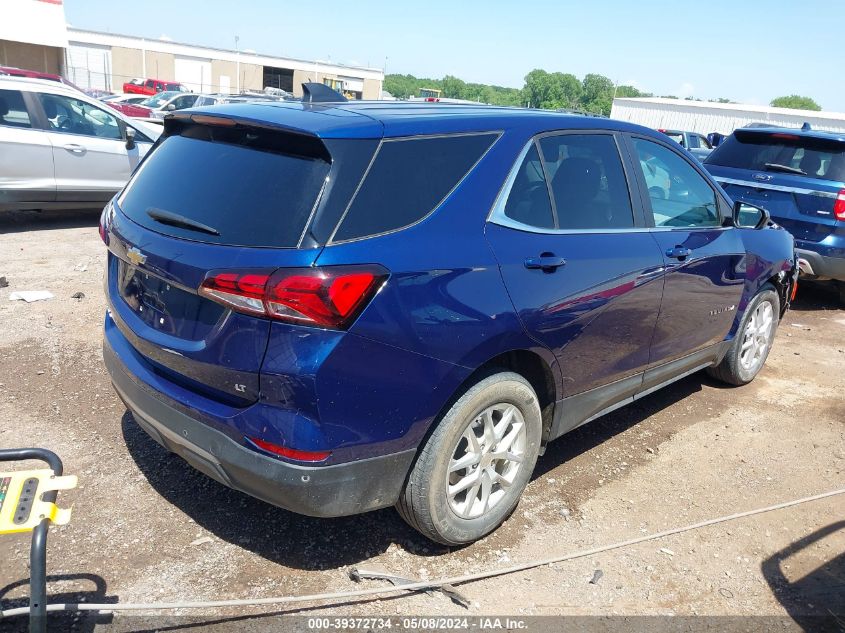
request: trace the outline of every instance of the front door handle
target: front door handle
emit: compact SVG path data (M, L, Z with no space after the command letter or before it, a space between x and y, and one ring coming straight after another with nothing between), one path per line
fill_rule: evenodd
M77 144L67 144L62 147L68 151L75 154L81 154L85 153L86 149L84 146Z
M544 253L538 257L530 257L525 259L524 264L525 268L530 269L540 269L546 272L552 272L558 268L563 266L566 264L566 260L551 253Z
M676 246L671 248L666 251L666 257L682 260L686 259L688 256L692 254L692 250L686 247L680 246Z

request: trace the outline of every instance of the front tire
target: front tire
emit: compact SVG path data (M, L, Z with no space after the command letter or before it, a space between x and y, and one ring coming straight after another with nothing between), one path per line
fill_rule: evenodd
M397 510L405 521L431 540L448 545L463 545L475 541L496 529L513 511L532 474L539 452L542 424L538 398L530 384L521 376L512 372L499 372L480 380L460 397L442 418L420 451L397 505Z
M780 309L780 299L776 291L770 284L766 284L752 300L747 308L731 345L723 360L716 366L708 368L707 372L711 376L730 385L739 386L747 384L753 380L762 368L767 358L773 342L779 321Z

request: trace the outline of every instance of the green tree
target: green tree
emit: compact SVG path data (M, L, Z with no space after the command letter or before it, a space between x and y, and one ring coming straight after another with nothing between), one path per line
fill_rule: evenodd
M641 97L650 96L650 94L641 92L640 90L632 86L625 85L621 85L616 87L615 94L616 98L636 98Z
M790 95L776 98L771 101L770 106L775 107L820 111L822 110L821 106L815 102L812 98L798 95Z
M614 83L608 78L598 74L587 74L584 78L581 99L581 107L588 112L609 115L612 105L614 90Z
M390 74L385 76L383 86L385 90L397 98L402 99L406 99L411 96L417 95L420 87L425 80L421 80L411 75Z
M443 92L443 97L459 99L463 99L467 98L465 95L467 83L456 77L447 75L440 81Z
M573 108L578 107L581 94L581 84L574 75L557 72L549 73L540 69L535 69L526 75L523 91L523 100L532 107L548 109Z
M418 78L412 75L389 74L385 76L383 89L399 99L407 99L411 97L418 96L421 88L433 88L443 90L443 97L463 99L496 105L515 106L523 105L522 91L518 89L474 83L467 83L456 77L448 75L441 80L428 78Z

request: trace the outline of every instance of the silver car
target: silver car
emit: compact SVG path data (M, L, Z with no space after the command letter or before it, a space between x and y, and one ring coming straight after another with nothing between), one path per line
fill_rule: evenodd
M223 102L223 99L212 95L204 95L202 94L167 91L150 97L140 103L140 105L151 108L150 123L155 123L158 121L162 121L167 114L173 111L189 108L213 105Z
M50 81L22 78L0 77L0 210L23 209L90 208L102 207L127 181L132 172L160 134L161 129L135 121L72 88Z

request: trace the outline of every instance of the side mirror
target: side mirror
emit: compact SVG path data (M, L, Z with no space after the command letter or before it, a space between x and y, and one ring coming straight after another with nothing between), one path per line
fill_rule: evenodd
M744 228L762 229L768 225L770 218L770 214L765 208L750 204L743 201L736 201L733 208L733 219L735 227Z
M176 110L176 108L175 104L171 103L172 104L168 104L165 108L166 111L172 111Z
M136 131L130 127L126 127L126 142L125 146L127 150L133 150L136 146L135 139L136 135Z

